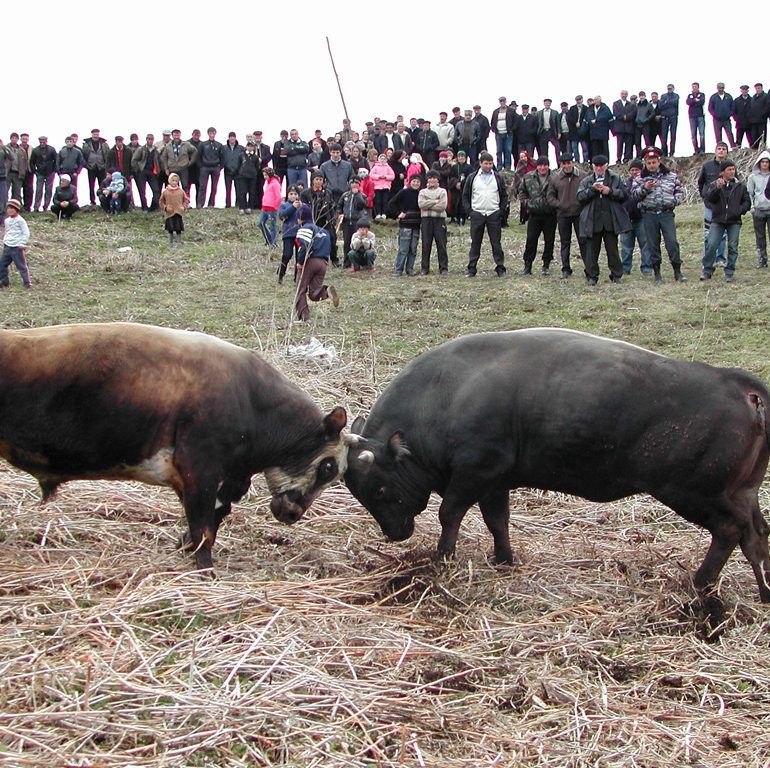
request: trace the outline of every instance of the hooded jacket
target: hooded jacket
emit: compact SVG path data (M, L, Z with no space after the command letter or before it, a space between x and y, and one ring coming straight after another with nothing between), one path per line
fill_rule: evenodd
M765 195L765 190L770 179L770 170L766 173L761 173L759 169L759 164L762 159L770 160L770 152L765 150L758 156L746 185L753 211L759 213L770 214L770 202Z

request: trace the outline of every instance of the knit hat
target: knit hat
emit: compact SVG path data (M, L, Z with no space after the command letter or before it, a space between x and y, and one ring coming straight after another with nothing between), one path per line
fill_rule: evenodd
M22 207L20 201L14 198L12 198L7 202L6 207L14 208L18 212L20 212Z
M304 203L299 209L298 218L299 221L304 222L311 221L313 217L312 216L312 210L310 206Z
M368 170L367 169L362 167L358 171L358 176L361 180L362 179L366 178L369 174Z
M371 227L371 223L370 222L367 218L363 217L357 222L357 224L358 228L365 227L369 228Z
M443 157L447 157L449 156L447 151L440 151L439 154L439 158Z
M69 183L71 182L71 176L67 174L61 174L60 177L60 181L63 182L65 181Z
M642 162L638 159L635 159L630 162L629 167L630 168L636 168L641 169L644 167Z

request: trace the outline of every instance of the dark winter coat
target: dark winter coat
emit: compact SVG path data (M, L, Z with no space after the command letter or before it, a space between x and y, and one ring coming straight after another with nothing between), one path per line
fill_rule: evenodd
M619 176L606 169L604 176L604 184L610 187L610 193L606 196L609 200L613 227L613 231L617 234L629 231L632 227L627 210L623 204L628 198L629 194L627 187ZM577 199L583 207L580 213L579 224L579 232L581 237L592 238L594 234L594 218L597 200L601 193L592 187L596 179L596 175L593 171L582 180L577 195Z
M610 109L606 104L602 103L598 108L594 105L588 108L585 118L589 126L589 134L588 138L593 141L606 141L609 137L610 127L614 121L614 117Z
M741 224L741 217L751 209L751 201L746 187L742 182L734 180L720 188L714 180L706 189L705 197L709 204L712 212L712 221L724 225Z

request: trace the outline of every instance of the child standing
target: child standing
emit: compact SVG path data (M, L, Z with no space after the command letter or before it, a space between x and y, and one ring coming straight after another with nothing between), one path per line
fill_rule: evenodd
M25 256L26 248L30 235L29 229L25 220L20 216L21 204L17 199L13 198L8 201L6 209L5 230L3 241L3 252L0 261L0 288L7 288L9 284L8 266L12 263L16 264L25 289L31 288L30 278Z
M379 155L376 163L372 167L369 176L373 183L374 189L374 220L385 220L390 197L390 193L391 185L395 178L395 173L388 163L385 154Z
M282 230L282 241L283 247L281 263L278 268L278 283L282 284L287 268L292 256L296 257L297 247L295 239L299 228L298 216L301 205L299 190L294 186L290 186L287 195L287 201L281 203L278 214L283 223ZM296 268L295 270L295 283L296 281Z
M349 181L349 190L343 194L337 205L337 214L342 217L343 247L343 266L347 268L351 266L349 262L348 255L352 236L356 229L358 221L366 210L366 197L361 193L359 179L355 177Z
M375 271L374 262L376 258L376 254L374 250L375 238L374 234L370 229L370 223L367 219L363 218L358 221L358 228L352 236L351 243L351 249L348 254L348 259L352 265L353 271Z
M184 229L183 216L190 203L190 199L180 184L179 174L171 173L168 178L168 182L160 197L160 207L164 214L164 226L169 235L169 246L173 248L175 241L182 244L182 233Z
M273 248L276 244L277 213L282 199L281 186L281 181L276 175L274 170L270 168L263 169L263 175L266 183L264 188L262 200L262 211L259 222L259 226L267 246Z
M300 228L297 234L299 249L297 256L298 269L302 271L295 301L295 313L299 320L308 322L310 313L307 300L316 301L324 300L330 296L335 307L339 306L339 297L334 287L323 284L331 253L331 239L327 230L312 223L312 211L309 205L302 205L299 211Z
M366 199L366 206L370 215L374 205L374 186L373 182L369 176L369 171L365 168L360 168L357 174L360 182L360 191Z
M414 265L417 253L417 246L419 242L421 221L421 214L418 202L421 180L419 175L414 175L410 180L408 186L402 189L392 198L389 209L390 215L397 218L399 226L398 235L398 250L396 259L395 270L396 275L401 276L405 271L407 275L414 275Z

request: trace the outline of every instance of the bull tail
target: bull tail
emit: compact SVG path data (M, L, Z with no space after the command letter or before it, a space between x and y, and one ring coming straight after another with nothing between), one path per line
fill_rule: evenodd
M749 401L755 409L755 414L757 429L760 434L764 432L769 451L770 449L770 425L768 422L765 403L760 395L755 392L751 392L748 396Z

